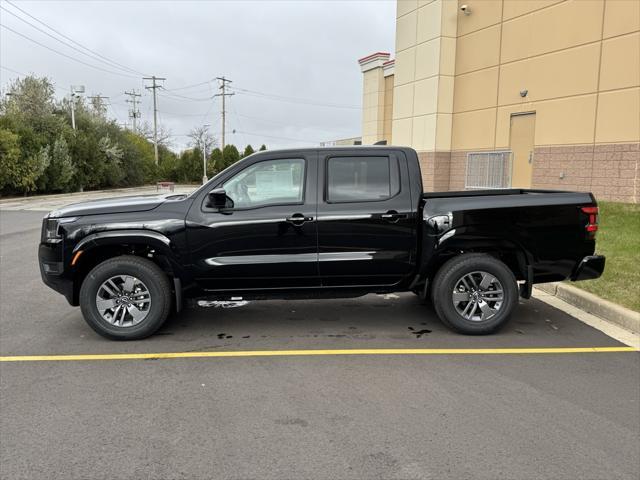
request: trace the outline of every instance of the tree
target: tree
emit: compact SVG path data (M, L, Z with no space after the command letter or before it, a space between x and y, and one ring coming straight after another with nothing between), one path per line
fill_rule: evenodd
M7 94L0 104L0 112L9 115L19 115L33 119L40 118L52 114L54 109L54 99L55 89L51 81L47 77L39 78L32 76L28 76L21 79L16 79L10 83Z
M186 150L181 153L178 161L177 176L177 181L182 182L191 183L200 181L202 177L202 153L200 149L196 148L192 149Z
M244 157L243 158L252 154L255 152L251 145L250 144L245 147L242 157Z
M74 177L76 170L69 152L68 144L63 136L60 136L54 143L50 153L50 162L46 172L47 182L47 189L51 191L67 191Z
M5 190L6 187L15 188L19 180L21 174L20 169L20 155L19 136L6 129L0 129L0 190Z
M233 145L225 145L223 152L221 170L222 170L235 163L240 159L240 155L238 149Z
M173 136L171 130L161 125L158 125L157 135L158 147L162 146L167 147L171 144L171 137ZM149 141L152 142L154 137L153 133L153 129L152 125L148 122L144 122L142 126L138 128L141 135Z
M212 177L218 173L222 170L222 153L220 148L214 148L211 152L208 159L207 168L207 173L208 177Z
M98 142L98 147L101 159L104 175L104 181L107 186L117 186L125 177L124 171L121 167L123 156L123 150L108 137L110 136L104 136Z
M159 148L159 163L157 177L159 180L170 181L178 181L178 176L179 160L176 154L164 147Z
M17 190L26 194L46 185L46 179L43 175L50 162L49 150L47 146L42 146L38 152L26 158L26 161L21 162L20 168L21 174L15 186Z
M259 150L259 151L263 151L267 150L267 148L265 144L262 144Z
M90 102L92 113L97 117L103 120L107 119L106 118L107 110L107 106L103 100L101 96L98 95L91 97Z
M122 128L106 115L105 105L98 97L90 101L84 98L75 98L74 107L76 129L71 129L71 103L68 95L59 101L55 101L53 84L49 79L29 76L9 83L8 95L0 97L0 193L63 191L110 187L133 186L155 181L161 176L169 180L198 181L202 173L202 150L189 152L182 160L168 148L171 133L161 126L158 133L159 165L155 165L152 127L148 124L143 125L140 134ZM209 138L204 138L204 147L213 148Z

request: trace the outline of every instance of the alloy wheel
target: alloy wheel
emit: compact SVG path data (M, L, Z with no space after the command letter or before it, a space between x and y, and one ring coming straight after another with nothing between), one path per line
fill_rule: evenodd
M151 295L146 285L139 279L130 275L116 275L104 281L98 289L96 296L96 307L102 318L112 325L118 327L129 327L137 325L147 317L151 306Z
M452 300L458 314L467 320L476 322L488 320L496 315L499 311L503 304L504 296L504 292L501 282L493 275L484 271L475 271L466 274L459 279L455 284L452 294Z

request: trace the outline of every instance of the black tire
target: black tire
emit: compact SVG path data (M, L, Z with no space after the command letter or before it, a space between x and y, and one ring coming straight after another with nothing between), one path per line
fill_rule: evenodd
M119 256L107 260L99 264L91 270L85 278L81 286L79 299L82 313L89 326L103 337L113 340L136 340L145 338L151 335L159 329L165 321L171 310L172 302L172 291L168 277L156 264L149 260L134 256ZM96 304L96 296L101 285L107 280L115 275L131 275L142 281L148 289L151 301L147 315L141 322L135 325L123 327L114 325L105 320L100 313Z
M487 254L471 254L460 255L449 260L439 269L433 281L432 300L437 315L446 326L460 333L471 335L480 335L493 333L503 326L509 319L512 312L518 303L519 295L517 281L511 270L501 261ZM496 313L484 320L471 320L464 317L457 310L453 300L454 290L459 281L467 274L480 271L486 272L495 277L502 286L503 294L502 303Z

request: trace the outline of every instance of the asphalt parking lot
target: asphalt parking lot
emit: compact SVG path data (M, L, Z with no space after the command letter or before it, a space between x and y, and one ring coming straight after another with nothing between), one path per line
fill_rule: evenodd
M168 322L156 336L140 342L116 343L102 339L85 324L79 311L41 283L36 258L42 211L0 211L0 356L180 352L247 352L315 349L330 353L316 356L266 356L152 359L0 362L0 479L182 479L210 478L463 479L636 479L640 477L640 353L627 351L591 353L507 353L501 349L623 347L617 340L538 300L523 301L509 326L495 336L467 337L453 334L442 326L431 309L409 294L342 300L253 302L238 308L190 309ZM336 349L446 349L486 349L485 353L332 355Z

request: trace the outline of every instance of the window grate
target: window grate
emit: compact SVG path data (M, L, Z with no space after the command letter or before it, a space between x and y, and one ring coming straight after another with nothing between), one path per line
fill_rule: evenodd
M492 152L482 152L468 153L467 160L465 180L465 188L470 189L498 189L511 187L512 152L508 151L496 151Z

